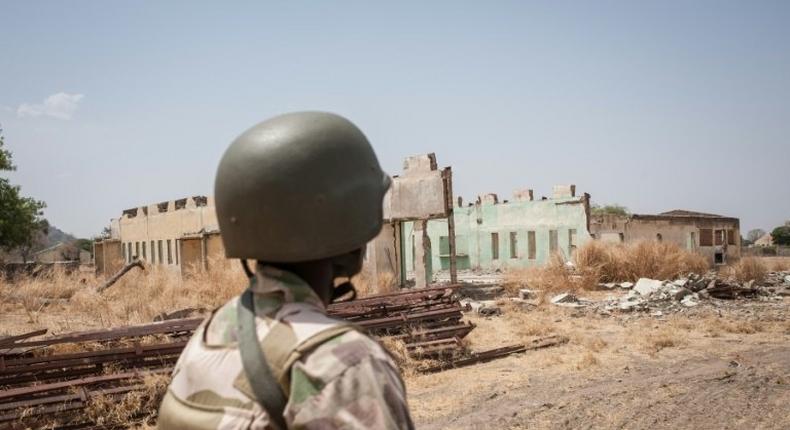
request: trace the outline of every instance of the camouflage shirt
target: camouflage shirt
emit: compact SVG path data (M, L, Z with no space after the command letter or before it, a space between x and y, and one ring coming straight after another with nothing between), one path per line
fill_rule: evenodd
M358 330L337 330L337 335L326 337L289 362L282 374L288 399L284 414L288 428L321 429L368 429L372 428L391 429L413 428L406 401L405 388L398 369L388 354L378 343ZM160 429L267 429L269 421L266 412L254 399L244 372L237 341L237 297L217 310L209 320L197 329L177 362L171 383L160 408L158 424ZM317 333L332 333L333 328L344 327L341 321L328 317L324 305L308 285L294 274L266 266L259 270L254 288L257 329L263 350L269 360L278 351L267 351L267 346L288 343L303 345Z

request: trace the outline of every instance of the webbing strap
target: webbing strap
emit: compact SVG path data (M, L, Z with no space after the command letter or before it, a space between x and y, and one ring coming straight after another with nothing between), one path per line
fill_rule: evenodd
M287 401L278 381L274 376L271 369L261 348L257 334L252 287L255 278L251 278L250 287L242 293L238 305L239 348L244 369L252 390L259 403L267 412L271 425L277 430L286 430L287 426L283 415Z

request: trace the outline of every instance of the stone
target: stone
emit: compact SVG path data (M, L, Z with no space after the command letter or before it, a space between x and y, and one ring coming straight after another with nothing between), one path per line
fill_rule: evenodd
M553 297L550 302L555 305L567 307L582 307L584 306L576 296L570 293L563 293Z
M523 300L532 299L536 298L537 297L537 293L536 291L524 288L519 290L519 298Z
M689 279L680 279L673 281L673 283L676 286L680 287L684 287L689 283Z
M790 275L786 275L784 278L784 283L789 284L790 284Z
M601 283L603 284L599 284L599 288L606 289L612 289L616 287L618 285L615 283Z
M662 281L655 280L647 278L640 278L637 282L633 288L633 290L643 296L647 296L659 290L663 285Z
M573 294L569 293L562 293L551 298L551 303L554 304L563 303L567 303L576 301L576 297Z
M643 305L645 301L641 300L624 300L620 302L619 301L618 308L621 310L625 311L629 311L639 307Z
M676 300L681 300L687 296L691 294L693 294L691 290L682 287L672 292L673 298Z
M699 305L698 296L695 292L686 296L681 300L681 304L686 307L693 307Z
M623 289L629 289L633 288L634 284L635 283L629 282L623 282L619 284L619 287Z

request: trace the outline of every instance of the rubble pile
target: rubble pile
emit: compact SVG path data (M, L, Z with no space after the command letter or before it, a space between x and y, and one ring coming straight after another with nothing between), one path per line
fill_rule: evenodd
M602 301L592 301L581 299L570 293L555 295L550 301L555 305L569 307L582 307L595 308L600 311L607 312L615 310L622 311L642 311L677 312L687 308L694 307L712 299L726 300L743 299L766 300L781 300L781 296L790 296L790 272L770 272L762 282L749 281L740 283L734 280L717 278L715 271L704 275L692 275L680 279L663 281L645 278L641 278L635 283L628 282L600 284L601 289L614 290L625 289L629 292L620 298L611 297Z

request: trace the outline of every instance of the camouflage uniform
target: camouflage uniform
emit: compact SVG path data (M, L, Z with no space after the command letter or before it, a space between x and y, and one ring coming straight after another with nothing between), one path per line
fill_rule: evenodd
M308 285L294 274L266 266L257 271L254 290L257 327L262 349L269 359L281 363L272 366L289 399L284 412L285 420L289 428L321 429L332 428L368 429L373 428L413 428L405 397L405 388L397 368L388 353L375 341L341 321L328 317L323 303ZM266 413L255 400L243 368L237 344L237 297L216 311L210 320L198 328L181 355L173 373L173 379L160 409L159 429L266 429L269 422Z

